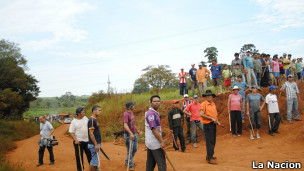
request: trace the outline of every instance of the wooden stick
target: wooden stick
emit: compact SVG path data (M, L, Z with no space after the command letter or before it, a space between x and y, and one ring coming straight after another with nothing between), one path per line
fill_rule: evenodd
M98 159L98 169L100 169L100 161L99 150L97 151L96 152Z
M128 160L127 167L127 171L129 171L129 167L130 157L131 152L132 142L130 138L129 139L129 151Z
M231 115L230 117L231 113L230 111L229 113L229 119L230 131L231 133Z
M251 130L254 137L255 135L255 131L254 133L253 127L251 122L250 115L249 116L249 121L251 126Z
M168 161L173 169L175 171L176 171L176 170L169 158L165 150L164 149L165 156Z
M80 149L80 144L78 144L79 156L80 160L81 170L83 171L83 167L81 154Z

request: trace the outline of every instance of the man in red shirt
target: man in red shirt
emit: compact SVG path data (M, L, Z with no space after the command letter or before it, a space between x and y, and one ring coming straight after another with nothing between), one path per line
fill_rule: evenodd
M197 146L196 141L197 143L196 135L196 131L198 126L201 131L202 131L202 135L204 136L203 124L201 123L200 110L200 103L198 103L198 96L196 95L194 95L194 103L190 104L184 111L185 114L189 116L190 116L191 135L191 140L193 144L193 147L196 148Z
M188 94L187 79L186 80L187 76L187 72L184 72L184 68L181 68L181 72L179 74L180 81L179 82L180 91L180 95ZM184 92L185 89L185 94Z

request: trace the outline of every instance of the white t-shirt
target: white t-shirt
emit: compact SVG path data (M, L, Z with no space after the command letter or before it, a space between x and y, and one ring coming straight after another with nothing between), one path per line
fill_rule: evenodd
M75 118L71 123L69 130L70 133L74 133L76 137L76 138L78 141L87 142L89 141L88 136L88 118L85 116L81 119L80 120Z
M51 131L52 128L53 130L53 127L51 123L47 121L44 122L46 123L40 123L40 132L41 138L47 138L49 135ZM52 137L53 136L49 137L52 138Z
M269 113L279 113L279 110L277 96L274 94L268 94L266 97L266 102L268 105L268 109Z

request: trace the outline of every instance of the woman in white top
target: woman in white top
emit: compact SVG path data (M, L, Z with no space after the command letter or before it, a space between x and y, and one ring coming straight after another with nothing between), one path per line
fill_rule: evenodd
M89 149L88 148L88 140L89 142L88 135L88 128L87 123L88 125L88 119L85 115L85 113L84 108L77 108L76 113L77 117L72 121L70 126L69 131L74 141L73 142L74 147L75 151L76 160L77 168L78 171L82 171L84 170L83 161L83 152L84 150L87 157L88 163L90 163L91 159L91 154ZM79 156L79 155L81 155L81 161Z

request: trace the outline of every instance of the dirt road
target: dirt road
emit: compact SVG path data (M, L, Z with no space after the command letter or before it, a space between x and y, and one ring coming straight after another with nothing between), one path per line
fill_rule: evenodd
M230 134L222 135L218 136L215 150L215 154L218 164L212 165L207 164L205 160L206 152L206 148L203 142L199 143L198 148L194 149L191 145L186 146L188 153L175 152L171 146L167 150L170 158L177 170L181 171L188 170L235 170L250 170L252 165L253 160L266 163L267 160L273 160L279 162L284 162L287 160L290 162L300 162L304 165L304 121L291 124L284 123L280 125L280 133L273 137L262 132L261 139L250 140L248 130L245 130L242 137L232 138ZM37 168L36 165L38 162L38 135L22 141L16 142L18 148L8 153L8 159L12 165L20 165L28 171L72 171L76 170L76 165L72 139L63 134L68 130L69 125L63 125L56 129L54 134L59 142L59 146L54 147L55 165L49 167L49 156L46 149L44 160L45 164ZM126 170L124 163L126 155L126 148L122 145L114 145L110 143L102 143L102 147L111 159L111 161L107 161L102 155L101 160L102 171L121 171ZM145 171L146 151L141 150L144 145L140 144L136 155L134 159L136 171ZM173 170L167 161L169 171ZM88 169L88 164L85 160L85 168ZM218 127L217 129L222 129Z

